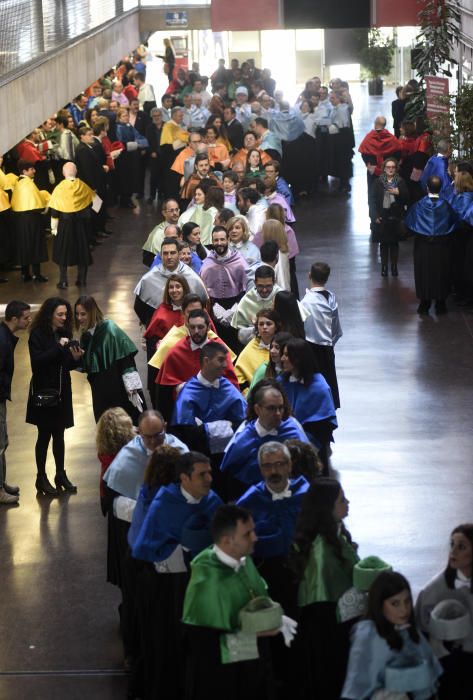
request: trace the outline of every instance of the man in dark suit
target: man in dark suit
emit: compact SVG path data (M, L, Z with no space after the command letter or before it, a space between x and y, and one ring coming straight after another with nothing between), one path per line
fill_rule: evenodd
M94 211L92 220L94 235L94 240L90 241L91 245L98 245L97 236L104 238L106 215L105 205L106 191L106 175L108 168L106 161L105 153L100 143L96 140L92 129L88 127L80 127L79 132L80 143L77 147L75 157L75 161L78 171L77 176L97 193L102 200L102 207L97 215Z
M243 138L244 136L242 124L236 118L236 111L234 107L229 106L224 108L224 118L230 143L232 147L232 152L240 150L243 146Z
M150 116L144 111L139 109L140 105L138 98L130 101L129 118L129 122L142 136L146 137L146 131L148 126L151 122ZM144 183L145 175L148 159L148 150L141 150L140 171L140 187L136 198L141 199L144 195Z

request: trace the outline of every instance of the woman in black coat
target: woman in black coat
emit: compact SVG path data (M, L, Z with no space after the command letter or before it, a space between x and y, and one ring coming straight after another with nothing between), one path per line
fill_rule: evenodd
M29 341L29 350L33 376L31 380L27 406L26 422L37 426L38 434L35 450L37 469L36 488L38 492L55 497L62 490L76 492L77 488L68 480L64 467L64 457L65 453L64 434L65 429L73 426L73 415L70 370L79 365L83 352L76 346L69 344L72 337L72 312L70 304L62 298L54 297L45 300L32 323ZM47 451L52 437L53 453L56 465L55 488L49 482L46 472Z
M381 275L385 278L388 274L388 261L391 260L391 272L393 276L398 276L398 269L399 241L402 235L402 221L406 205L410 196L404 180L398 176L398 161L393 158L388 158L383 165L383 172L374 185L374 199L376 214L376 224L373 239L380 243L381 262L382 266Z

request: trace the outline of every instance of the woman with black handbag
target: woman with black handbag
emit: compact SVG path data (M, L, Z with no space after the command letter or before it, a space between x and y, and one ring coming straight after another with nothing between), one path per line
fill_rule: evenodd
M407 186L402 178L398 174L398 161L393 158L389 158L384 161L382 174L374 184L374 197L376 212L376 224L373 239L380 243L381 265L381 275L385 278L388 274L388 263L390 257L391 265L391 274L396 277L398 273L399 242L403 236L403 230L402 221L409 198Z
M72 341L72 312L70 304L64 299L56 297L45 300L34 319L30 330L29 349L33 376L31 380L27 406L26 422L38 426L38 435L35 451L37 469L36 488L39 493L50 496L57 496L61 490L75 493L78 489L68 480L64 467L65 446L64 441L64 430L73 426L73 415L70 370L79 365L83 353L77 342ZM52 437L53 453L56 465L55 488L49 482L46 472L47 451Z

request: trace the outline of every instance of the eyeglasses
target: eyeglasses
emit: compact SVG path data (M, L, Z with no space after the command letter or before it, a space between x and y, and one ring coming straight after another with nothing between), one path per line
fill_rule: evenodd
M150 440L157 440L161 439L165 437L165 430L149 435L143 433L141 434L142 438L144 438Z
M264 463L260 465L261 470L262 469L266 469L277 468L277 469L285 467L288 463L288 462L287 458L286 460L277 461L277 462Z
M274 285L272 284L265 285L257 284L256 283L256 288L258 291L261 290L270 290L272 289Z

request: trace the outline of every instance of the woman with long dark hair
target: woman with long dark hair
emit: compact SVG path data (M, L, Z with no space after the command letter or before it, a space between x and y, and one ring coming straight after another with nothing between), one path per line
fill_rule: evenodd
M298 639L299 650L303 664L301 678L304 687L300 697L338 700L343 682L348 648L347 630L338 623L336 612L338 599L352 586L353 567L359 559L356 552L357 548L343 522L348 514L348 501L339 482L329 477L318 477L312 483L303 500L296 527L296 531L290 557L290 564L299 583L298 604L301 609Z
M437 660L432 649L424 637L417 629L413 611L411 590L408 581L400 573L389 571L380 573L371 586L368 595L368 607L366 618L355 626L351 644L347 675L341 697L353 700L362 700L378 697L377 693L392 692L397 696L409 697L415 700L425 700L436 697L438 679L442 672L441 666ZM461 696L454 695L455 700Z
M329 445L332 440L333 431L337 428L336 412L330 387L316 366L314 356L309 344L300 338L292 338L283 345L281 356L282 373L278 379L292 407L294 415L301 424L311 440L319 450L319 456L324 465L325 474L328 474L328 463Z
M65 454L64 431L74 425L70 371L79 365L83 352L72 342L72 310L68 301L59 297L53 297L45 300L34 319L30 328L29 349L32 371L27 407L26 422L37 426L38 434L35 449L37 471L36 486L38 493L56 497L61 490L76 492L77 488L69 480L66 474L64 464ZM49 482L46 472L47 451L51 440L56 469L55 488Z
M207 249L202 245L200 235L200 225L192 221L187 221L182 227L182 233L183 241L189 243L191 250L197 254L202 262L207 257L208 253Z
M420 628L428 637L444 669L444 674L440 681L439 696L440 700L467 700L471 694L471 670L473 666L473 601L473 523L465 523L454 528L450 536L450 548L447 564L444 570L433 578L420 592L416 604L416 615ZM450 636L450 641L440 638L435 627L432 623L432 612L435 607L447 600L454 600L464 606L470 617L469 634L453 643L454 635Z
M96 423L104 411L112 407L120 406L127 412L136 425L140 412L146 408L141 381L136 368L134 357L138 352L135 345L122 329L111 320L105 318L95 299L90 296L80 296L76 302L74 309L76 328L81 330L80 345L83 350L82 365L91 387L94 415Z
M291 292L284 290L276 293L273 304L274 309L279 315L281 319L283 330L297 338L305 339L304 320L308 314L303 307L299 304L295 295Z
M146 342L147 359L148 361L152 358L156 351L159 343L173 326L181 326L184 322L184 317L182 311L182 303L184 296L190 293L188 282L182 275L176 274L171 274L168 278L164 290L163 301L156 309L149 323L143 336ZM148 389L153 407L155 405L156 383L156 378L158 370L154 367L148 364Z

